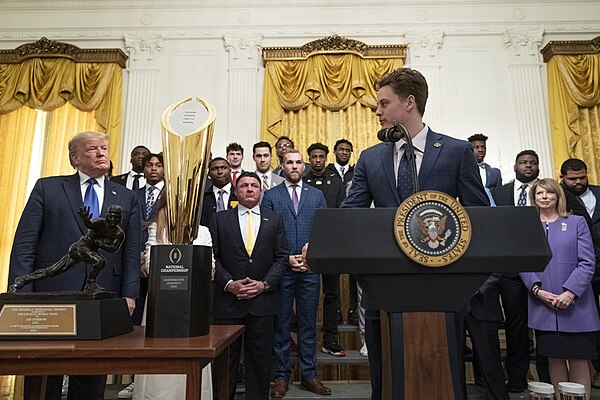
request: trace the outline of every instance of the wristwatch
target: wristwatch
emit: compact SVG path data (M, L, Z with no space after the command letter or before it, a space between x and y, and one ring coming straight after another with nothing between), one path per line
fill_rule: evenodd
M262 282L264 286L264 292L268 293L273 291L272 290L271 286L268 284L269 283L263 280Z

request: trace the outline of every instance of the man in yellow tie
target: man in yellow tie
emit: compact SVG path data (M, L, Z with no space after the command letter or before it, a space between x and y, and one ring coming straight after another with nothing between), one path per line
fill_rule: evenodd
M289 267L288 262L289 249L282 218L277 213L260 209L261 181L257 174L250 172L243 172L238 178L235 192L239 202L238 207L213 214L210 225L215 261L215 286L213 302L213 310L214 324L244 325L246 329L243 338L238 339L231 345L229 355L229 387L228 398L234 398L242 340L244 340L246 379L246 399L264 399L269 397L271 358L273 343L273 318L279 311L280 300L279 281Z

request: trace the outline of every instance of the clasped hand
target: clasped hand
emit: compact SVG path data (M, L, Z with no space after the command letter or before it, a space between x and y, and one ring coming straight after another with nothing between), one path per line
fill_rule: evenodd
M574 302L575 295L571 292L567 290L562 293L558 295L548 291L540 289L538 293L538 297L542 301L548 306L554 309L558 310L562 310L566 309L571 306Z
M232 294L236 295L238 300L247 299L251 299L262 293L264 290L264 284L260 281L254 280L248 277L238 280L232 281L227 287L227 291L231 292Z

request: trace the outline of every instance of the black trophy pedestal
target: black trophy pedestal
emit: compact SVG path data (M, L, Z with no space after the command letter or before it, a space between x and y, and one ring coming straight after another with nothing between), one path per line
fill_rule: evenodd
M117 298L114 292L103 292L92 294L78 292L24 293L6 293L0 294L0 340L87 340L104 339L134 331L125 298Z
M170 338L200 336L209 334L210 329L212 302L212 284L211 280L212 260L212 247L195 245L158 245L152 247L151 252L150 273L146 320L146 336L156 338Z

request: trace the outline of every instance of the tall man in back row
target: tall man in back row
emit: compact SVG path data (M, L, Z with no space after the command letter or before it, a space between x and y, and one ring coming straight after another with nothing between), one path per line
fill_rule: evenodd
M480 206L489 205L489 201L483 187L476 162L469 143L434 132L423 121L428 92L427 82L420 72L407 68L401 68L387 74L378 80L375 85L377 92L377 108L376 113L382 128L391 128L396 121L405 126L412 139L415 149L420 190L438 190L458 199L463 206ZM410 194L414 189L411 180L403 177L412 175L406 171L408 163L405 154L405 142L402 140L396 143L381 143L363 151L356 165L352 182L347 198L342 204L342 208L369 208L373 202L375 207L398 207ZM372 399L382 399L381 386L382 366L381 353L381 329L378 304L364 292L362 302L366 312L366 342L368 350L371 376ZM462 340L457 339L454 344L458 347ZM457 353L463 348L456 348Z
M78 171L72 175L41 178L37 181L26 205L18 225L10 258L9 285L15 282L15 278L49 266L68 252L70 246L88 232L78 211L85 205L89 210L92 219L109 216L110 206L117 205L121 207L121 220L119 224L125 234L125 242L113 253L102 252L107 264L97 275L97 282L103 287L126 299L129 311L133 312L139 291L140 235L140 208L136 193L104 178L109 167L108 152L108 136L97 132L84 132L76 135L68 144L70 163ZM80 291L84 287L90 266L84 262L80 262L59 275L36 281L22 289L35 292ZM70 376L68 399L103 400L106 376ZM62 377L48 377L46 399L61 400ZM25 383L25 399L29 399L29 385L27 377Z

